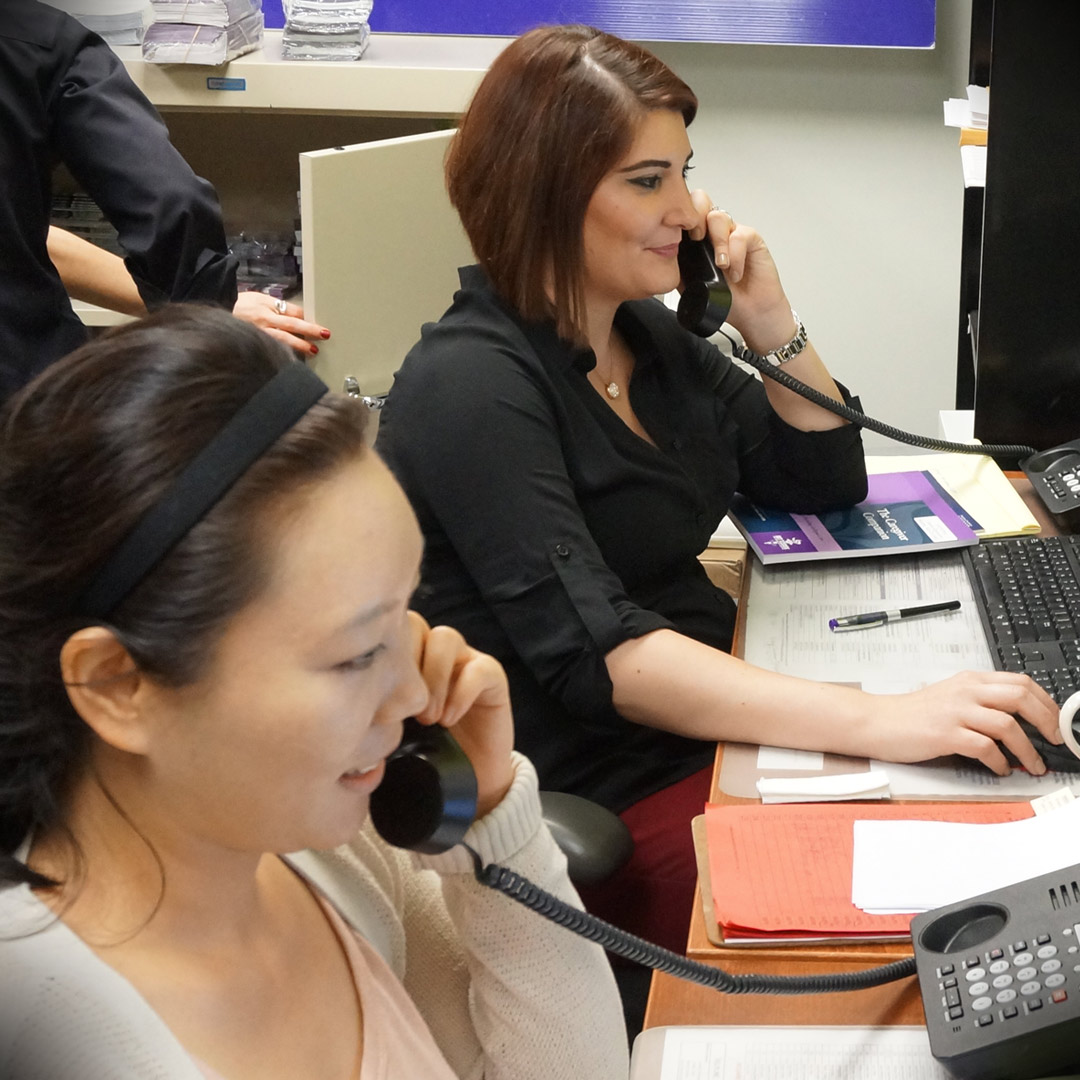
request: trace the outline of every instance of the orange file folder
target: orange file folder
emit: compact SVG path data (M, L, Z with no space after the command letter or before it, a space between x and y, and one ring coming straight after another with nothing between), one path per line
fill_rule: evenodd
M817 937L901 938L908 935L911 914L868 914L851 904L854 820L874 819L932 820L971 823L994 823L1033 817L1029 802L1010 803L866 804L851 803L789 804L758 806L707 806L705 814L711 891L715 916L726 938L775 939Z

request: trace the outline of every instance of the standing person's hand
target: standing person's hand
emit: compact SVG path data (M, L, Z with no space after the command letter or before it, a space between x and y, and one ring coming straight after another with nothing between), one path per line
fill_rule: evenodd
M305 320L303 309L299 306L257 291L240 292L233 310L234 316L257 326L299 353L312 356L317 355L319 351L316 342L330 338L330 330L317 324Z

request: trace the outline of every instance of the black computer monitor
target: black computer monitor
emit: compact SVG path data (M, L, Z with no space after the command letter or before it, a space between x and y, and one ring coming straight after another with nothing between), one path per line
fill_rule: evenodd
M976 336L975 435L984 442L1022 443L1041 449L1080 437L1080 64L1080 5L1074 0L993 0L990 60L990 110Z

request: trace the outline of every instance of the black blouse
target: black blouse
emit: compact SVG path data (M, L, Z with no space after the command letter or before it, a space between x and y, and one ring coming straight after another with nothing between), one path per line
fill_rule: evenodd
M210 185L197 177L171 144L165 127L151 104L133 84L116 54L98 37L68 15L33 0L6 0L0 22L0 331L0 402L39 370L87 340L87 332L75 314L46 249L54 166L62 161L119 232L129 271L150 308L167 301L205 300L231 307L236 298L235 261L228 255L218 202Z
M428 325L397 374L380 422L377 446L411 498L427 543L416 607L431 621L452 624L476 647L495 655L507 669L513 698L517 746L536 763L544 787L586 795L617 811L710 763L714 745L626 722L614 711L605 655L623 641L668 627L721 649L730 649L736 606L726 593L712 585L698 560L737 489L760 503L808 513L851 504L866 496L866 477L859 431L849 426L815 434L799 431L776 417L759 382L736 367L712 345L685 331L658 300L622 304L615 323L636 358L628 393L636 416L656 445L631 432L586 379L595 355L558 339L553 324L526 324L494 295L479 267L464 268L453 305L437 324Z

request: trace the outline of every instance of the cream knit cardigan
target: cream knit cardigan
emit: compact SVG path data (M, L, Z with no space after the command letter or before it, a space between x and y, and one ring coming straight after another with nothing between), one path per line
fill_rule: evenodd
M385 845L368 823L351 843L330 852L305 851L286 857L380 953L405 986L455 1073L464 1080L625 1080L628 1069L625 1029L614 981L602 950L474 881L469 854L459 847L439 856L416 856ZM0 890L0 1076L7 1080L202 1080L193 1060L130 983L102 961L23 885ZM525 758L515 754L515 780L503 803L471 827L466 841L487 861L507 865L568 901L579 902L565 872L565 861L541 821L535 770Z

